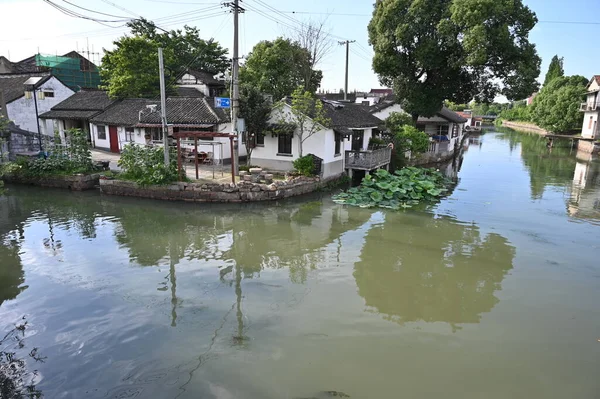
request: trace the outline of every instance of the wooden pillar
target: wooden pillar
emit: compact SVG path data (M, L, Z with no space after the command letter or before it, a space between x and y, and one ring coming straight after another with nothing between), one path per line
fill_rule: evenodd
M199 178L198 161L198 157L199 155L197 149L197 141L198 141L197 137L194 137L194 146L195 160L195 164L196 180L200 179Z
M182 167L181 147L180 144L180 137L177 137L177 155L178 169L179 181L182 181L182 175L181 177Z

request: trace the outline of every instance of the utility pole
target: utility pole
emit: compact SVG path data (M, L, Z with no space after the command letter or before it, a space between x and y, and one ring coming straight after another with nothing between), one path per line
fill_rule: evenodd
M161 117L162 129L164 152L164 162L166 167L168 168L170 162L169 158L168 135L167 121L166 110L166 94L164 76L163 48L158 48L159 68L160 83L161 105Z
M346 57L345 76L344 97L344 101L347 101L348 85L349 62L349 44L356 42L354 41L356 40L349 41L351 40L349 40L337 42L341 45L345 45L346 47Z
M233 45L232 74L231 122L233 131L236 137L234 140L234 152L232 155L232 162L235 162L234 167L235 176L239 174L239 134L237 126L238 122L239 106L239 14L244 12L246 10L238 5L241 0L235 0L232 2L224 3L225 6L231 7L234 15L234 41Z

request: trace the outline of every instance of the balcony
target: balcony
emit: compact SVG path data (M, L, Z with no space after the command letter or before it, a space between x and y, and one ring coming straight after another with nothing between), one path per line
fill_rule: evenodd
M362 151L346 151L345 156L345 169L365 170L368 171L376 169L386 165L390 163L392 149L389 146L381 149Z
M593 103L583 102L585 103L581 103L580 108L579 110L583 112L588 111L600 111L600 102L595 103L591 102Z

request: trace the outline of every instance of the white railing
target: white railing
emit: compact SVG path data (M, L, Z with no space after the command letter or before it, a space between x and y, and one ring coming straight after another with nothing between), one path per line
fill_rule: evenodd
M388 164L390 163L392 147L385 147L377 150L359 151L346 151L345 164L346 162L346 168L351 169L372 170Z

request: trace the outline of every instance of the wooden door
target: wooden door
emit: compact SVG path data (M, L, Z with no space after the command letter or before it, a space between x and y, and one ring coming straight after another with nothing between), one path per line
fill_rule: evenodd
M120 152L119 147L118 136L117 127L115 126L109 126L109 135L110 147L110 151L114 153L118 153Z

